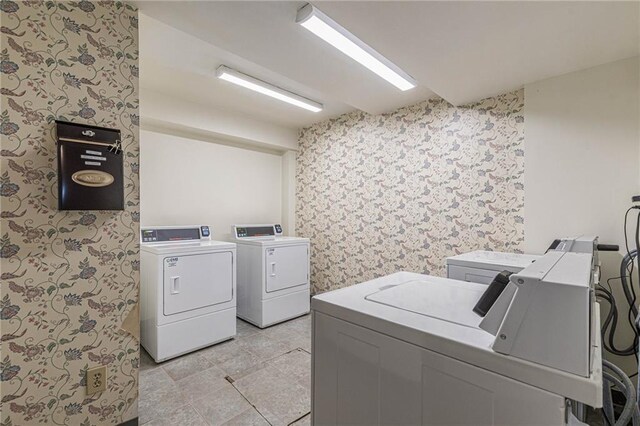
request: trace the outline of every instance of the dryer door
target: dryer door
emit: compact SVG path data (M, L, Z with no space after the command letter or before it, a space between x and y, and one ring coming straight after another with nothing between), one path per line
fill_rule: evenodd
M231 252L212 253L166 257L164 261L164 316L171 315L230 301L233 297L233 256Z
M266 281L266 291L267 293L297 286L308 284L308 269L309 265L308 250L308 246L305 244L301 245L274 247L265 249Z

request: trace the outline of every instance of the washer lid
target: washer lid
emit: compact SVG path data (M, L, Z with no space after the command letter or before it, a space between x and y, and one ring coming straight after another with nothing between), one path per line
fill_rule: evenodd
M473 312L473 308L486 289L486 285L474 286L461 285L458 281L447 282L428 280L412 280L405 283L382 289L365 297L367 300L448 322L468 327L478 328L482 318Z
M157 254L178 254L204 252L217 251L221 250L236 249L236 243L218 241L191 241L187 242L174 242L152 243L144 243L140 245L140 250Z
M453 265L499 271L508 270L514 272L518 272L537 260L542 256L535 255L489 251L483 251L479 250L450 257L446 260L447 265Z

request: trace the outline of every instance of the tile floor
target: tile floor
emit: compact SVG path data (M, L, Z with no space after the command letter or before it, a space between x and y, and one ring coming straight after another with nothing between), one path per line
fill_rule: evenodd
M215 425L310 425L310 373L311 319L309 315L262 330L238 319L235 339L157 365L142 349L139 391L139 421L141 425L155 426L184 425L196 426Z

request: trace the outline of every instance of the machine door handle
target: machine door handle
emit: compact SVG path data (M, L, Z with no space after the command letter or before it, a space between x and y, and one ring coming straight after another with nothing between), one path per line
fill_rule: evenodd
M180 285L179 278L181 277L177 276L174 276L170 278L171 282L170 290L170 294L179 294L180 292L180 288L179 283Z
M276 275L276 263L274 262L272 262L270 263L271 267L271 271L270 275L271 277L275 277Z

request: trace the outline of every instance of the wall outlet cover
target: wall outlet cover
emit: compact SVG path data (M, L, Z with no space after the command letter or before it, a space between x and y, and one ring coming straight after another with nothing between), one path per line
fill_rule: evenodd
M86 375L87 391L87 395L91 395L96 393L101 392L106 390L107 374L106 366L99 366L88 369Z

